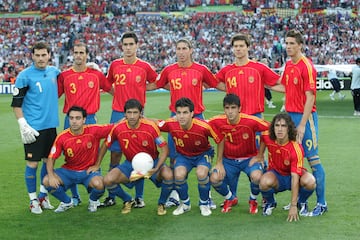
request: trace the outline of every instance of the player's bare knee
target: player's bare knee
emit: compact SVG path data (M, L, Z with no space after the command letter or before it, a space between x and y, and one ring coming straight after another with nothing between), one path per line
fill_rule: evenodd
M209 169L207 167L203 166L198 166L196 170L196 174L198 179L202 179L206 178L209 174Z
M300 185L304 187L305 189L310 190L314 190L316 187L316 182L315 178L312 174L308 173L305 173L300 179Z
M270 172L269 172L265 174L260 178L259 185L260 190L261 190L265 191L270 189L275 183L275 176Z
M111 176L107 175L103 178L103 183L105 186L109 186L113 184L113 180L112 180Z
M262 172L259 170L255 170L257 171L253 171L250 176L250 179L252 183L259 184L260 180L262 176Z
M168 167L163 167L161 170L161 175L164 180L168 181L173 180L173 174L172 170Z
M174 176L175 180L180 180L185 179L186 175L187 175L187 171L185 167L177 167L174 172Z
M37 168L39 163L40 162L34 161L27 161L27 163L26 163L28 167L33 168Z
M46 175L43 179L42 183L45 187L49 187L49 182L48 175Z
M211 172L210 179L211 184L216 184L218 182L219 176L218 178L218 173L217 172L213 172L212 174Z
M208 173L204 172L200 172L202 173L198 173L197 176L198 179L203 179L208 178Z
M104 188L104 182L102 178L102 177L97 176L93 178L92 178L90 186L98 190L103 190Z

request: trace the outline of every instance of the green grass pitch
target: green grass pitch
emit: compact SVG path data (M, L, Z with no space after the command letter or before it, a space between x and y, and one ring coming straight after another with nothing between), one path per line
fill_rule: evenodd
M359 147L360 125L360 117L352 117L353 111L352 98L349 91L346 92L346 99L342 101L330 101L328 91L319 91L317 101L320 131L319 152L326 172L328 212L323 216L315 218L301 218L300 222L286 223L287 212L280 208L290 200L290 192L277 194L278 207L271 216L265 217L259 213L253 216L248 213L249 182L243 174L239 183L239 204L229 214L222 214L218 207L210 217L201 217L198 205L198 193L193 170L189 177L189 191L192 202L192 211L181 216L173 216L171 208L166 215L161 217L156 214L159 191L147 180L145 184L145 197L146 207L142 209L134 209L129 215L122 215L120 211L122 204L119 198L116 206L105 209L100 209L95 213L88 213L87 208L88 195L83 187L79 187L83 204L60 215L50 211L45 211L40 215L31 214L28 209L28 198L24 182L24 170L23 149L17 124L10 106L12 95L0 95L0 113L2 124L0 138L1 165L0 172L0 239L118 239L146 239L151 240L172 239L206 240L219 239L230 240L237 239L359 239L360 221L356 218L360 215L359 200L360 190L358 186L360 179L358 171L360 167ZM144 114L149 117L163 119L169 116L169 93L161 93L149 92ZM224 92L204 92L204 99L207 109L205 113L206 119L222 112L222 100ZM102 94L101 109L98 115L99 123L106 123L110 120L111 106L111 96ZM265 117L268 121L281 107L281 94L273 93L276 109L265 109ZM109 162L109 153L102 162L103 174L107 171ZM212 190L212 195L217 205L222 201L222 197ZM316 200L314 194L309 200L310 209L314 207ZM57 206L59 202L51 196L52 205ZM61 124L59 131L62 126L63 114L59 112ZM59 166L63 159L59 159L56 166ZM63 98L59 102L62 109Z

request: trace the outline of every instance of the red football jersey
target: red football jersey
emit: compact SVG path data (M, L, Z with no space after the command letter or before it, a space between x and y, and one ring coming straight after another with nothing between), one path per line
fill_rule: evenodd
M248 158L257 155L258 151L256 147L256 132L264 131L268 129L269 123L257 117L250 115L240 113L240 117L239 121L235 124L230 124L227 119L226 115L221 115L213 117L209 120L209 124L220 131L225 137L224 157L231 159L235 159Z
M60 157L63 152L65 159L65 164L61 167L71 170L78 171L87 170L89 167L94 165L97 160L98 156L99 146L100 140L107 137L111 130L113 126L112 124L107 124L103 125L85 125L84 128L83 133L79 135L75 135L68 129L64 130L63 132L58 135L54 142L50 153L48 157L54 159L56 159Z
M316 77L317 73L315 68L311 61L304 56L296 63L294 63L290 60L285 64L285 69L282 76L281 82L285 87L285 91L286 95L285 100L285 108L287 112L292 112L303 113L306 100L305 91L312 91L316 97ZM312 112L316 112L316 104L314 103L312 110Z
M226 85L226 92L236 94L240 98L241 106L241 112L251 115L264 112L264 103L265 91L264 89L265 85L270 86L274 86L278 80L279 80L280 76L265 65L261 63L253 61L249 61L246 65L239 66L234 63L226 66L221 69L216 75L219 82L224 82Z
M193 118L191 127L186 130L182 129L180 125L174 118L170 118L165 121L159 121L158 125L161 131L167 132L171 133L177 152L185 156L197 156L209 150L210 150L211 146L208 138L210 137L213 138L216 143L220 143L223 138L222 134L216 129L212 128L207 122L201 119Z
M187 67L181 67L176 63L165 67L159 75L156 82L157 87L160 88L164 87L168 83L170 87L170 94L171 96L169 109L173 112L176 112L175 105L176 101L182 97L186 97L190 99L194 104L194 114L198 114L202 113L205 109L203 102L202 94L203 88L203 83L205 83L210 87L215 88L218 83L216 79L214 74L205 66L194 62L191 66Z
M141 152L145 152L151 155L153 159L157 159L159 153L156 146L162 147L168 145L162 136L159 129L154 122L141 118L139 125L136 129L131 129L128 125L126 120L121 121L114 126L108 137L106 141L106 146L110 147L113 141L118 140L122 151L124 154L127 160L131 162L133 158L137 153Z
M65 98L63 110L64 113L67 113L70 108L75 105L82 107L87 111L87 114L95 114L99 110L100 106L100 88L107 92L110 91L111 87L103 73L93 69L88 68L83 72L76 72L72 67L59 75L57 80L58 84L58 94L59 98L62 94L65 94Z
M112 106L112 109L120 112L124 112L124 106L126 101L132 98L137 99L145 108L146 98L146 83L156 82L155 81L158 75L152 66L148 63L139 59L137 59L135 63L131 64L126 64L123 59L117 59L112 62L110 66L108 71L107 78L110 83L114 85L114 94Z
M291 175L292 172L301 176L305 168L303 166L304 151L301 145L294 141L290 141L283 145L280 145L273 140L271 140L268 132L262 133L262 138L264 142L268 149L268 170L275 170L282 175L285 176Z

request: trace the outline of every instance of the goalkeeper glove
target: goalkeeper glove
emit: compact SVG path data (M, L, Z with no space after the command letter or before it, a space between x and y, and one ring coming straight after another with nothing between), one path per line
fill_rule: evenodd
M36 137L39 136L39 132L34 129L29 125L25 119L26 118L19 118L18 121L19 124L21 137L24 144L28 144L32 143L36 141Z

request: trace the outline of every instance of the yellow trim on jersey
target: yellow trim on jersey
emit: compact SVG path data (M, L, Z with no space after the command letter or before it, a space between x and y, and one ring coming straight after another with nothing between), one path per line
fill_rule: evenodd
M156 124L156 123L150 120L143 118L140 119L141 123L148 125L150 125L155 129L153 130L157 130L156 131L159 136L161 133L160 129L159 128Z
M292 140L292 144L296 153L297 157L297 168L302 168L303 166L303 161L304 155L302 153L301 148L299 144L293 141Z
M196 118L193 118L193 123L195 123L199 126L203 127L209 130L211 134L211 136L215 139L213 140L217 140L220 141L221 139L219 135L217 134L216 133L213 129L208 123Z
M245 118L254 120L263 125L266 124L266 126L269 126L268 122L264 121L266 120L260 118L256 116L246 114L242 113L240 113L240 119L242 118L246 119Z
M302 59L306 66L308 71L307 72L309 76L308 77L310 82L310 86L313 86L313 84L316 84L316 79L314 79L313 74L313 67L309 59L304 56L303 55Z

